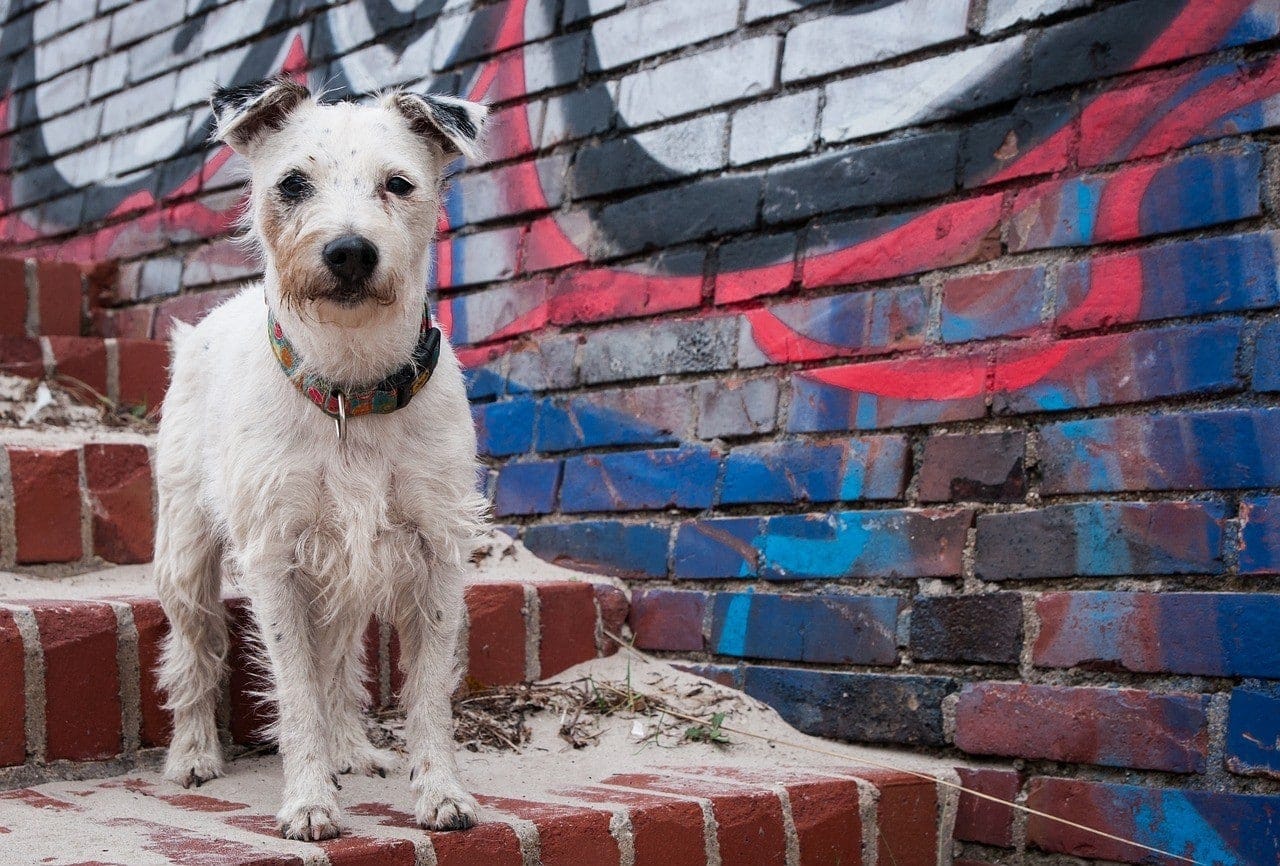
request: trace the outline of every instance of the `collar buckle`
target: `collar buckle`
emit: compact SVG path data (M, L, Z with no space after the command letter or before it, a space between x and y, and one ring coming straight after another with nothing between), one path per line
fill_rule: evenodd
M337 437L340 442L344 442L346 438L347 426L347 397L341 390L335 389L334 393L336 398L337 406L337 412L334 417Z

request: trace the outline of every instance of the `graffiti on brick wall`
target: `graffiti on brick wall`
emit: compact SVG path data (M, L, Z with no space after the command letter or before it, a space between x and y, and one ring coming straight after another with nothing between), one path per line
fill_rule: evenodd
M291 3L273 0L219 6L206 0L209 13L117 54L117 74L133 77L162 54L173 69L227 45L238 46L192 73L152 79L151 89L202 86L209 81L246 81L278 72L305 74L336 96L420 78L421 69L457 68L469 59L505 51L462 72L428 78L421 83L492 100L520 98L533 80L562 83L579 77L577 41L551 42L533 53L520 47L548 32L549 3L513 1L469 15L440 15L446 2L351 4L327 10L308 25L270 31L290 14ZM33 14L17 18L0 36L3 52L4 121L18 131L7 140L9 161L23 154L4 191L3 237L12 243L114 218L190 193L222 166L226 153L204 154L209 122L205 108L124 134L146 94L132 94L134 105L101 112L100 125L76 115L42 123L47 109L57 118L73 85L39 86L101 51L101 41L128 43L118 32L47 39L58 18ZM967 259L988 242L999 217L999 199L980 196L923 212L826 226L803 252L799 276L765 244L748 247L717 282L718 301L732 304L789 288L795 275L812 288L906 275ZM1254 153L1115 174L1088 182L1051 182L1013 202L1025 228L1011 245L1022 251L1129 236L1207 217L1203 206L1246 207ZM1259 66L1228 65L1093 98L1080 121L1087 137L1082 159L1099 165L1154 153L1225 132L1245 132L1266 122L1280 74L1270 62ZM777 170L713 177L681 195L695 205L686 226L664 224L661 247L696 239L697 206L726 208L764 192L764 219L782 224L823 211L891 202L902 186L930 182L917 168L949 165L954 140L941 136L865 151L855 147ZM963 62L912 71L887 85L917 84L886 113L852 101L830 106L821 131L824 141L851 140L1016 96L1017 83L1056 62L1077 33L1049 31L1024 67L1019 36L992 44ZM1188 1L1158 4L1157 14L1116 17L1105 37L1112 66L1137 68L1267 36L1277 23L1262 3ZM561 112L561 124L624 129L661 118L660 79L624 79L616 94L602 86L547 100L538 143L529 102L504 116L493 156L498 160L531 152L548 143L547 113ZM647 184L679 179L683 169L640 135L621 138L602 161L576 160L564 177L548 181L535 162L519 163L501 177L504 195L547 205L561 200L563 187L590 188L596 175L626 173L644 177ZM520 241L526 263L549 267L585 263L592 248L654 243L657 227L606 206L571 228L551 218L533 225ZM695 257L665 257L654 263L653 274L598 270L580 276L562 307L591 304L591 318L622 313L640 292L649 311L680 302L701 265ZM837 299L824 307L760 311L745 322L760 353L771 361L812 360L856 351L833 323L850 314ZM920 402L914 391L949 392L937 414L981 390L975 369L915 366L872 389L843 369L814 378L815 391L858 389L867 396L853 414L892 414L900 401ZM1040 108L1018 119L1017 156L978 149L987 159L962 167L969 187L1059 168L1069 114ZM1140 280L1123 296L1089 290L1110 274L1084 274L1071 303L1076 319L1125 321L1141 312ZM546 320L548 301L529 291L513 320L473 327L462 304L450 312L466 342L492 341ZM226 230L228 214L195 206L166 212L156 230L213 234ZM607 70L642 55L633 45L587 30L586 70ZM1077 359L1038 355L1010 360L1000 388L1014 389L1054 368L1072 368ZM441 249L439 283L445 287L467 281L468 244L457 240ZM100 238L71 240L65 257L111 256L116 227ZM663 34L675 46L707 34L706 9L670 22L690 30ZM858 192L827 202L796 195L844 177L856 181ZM1185 197L1223 182L1241 185L1240 201L1199 202ZM449 204L450 223L466 222L466 200L456 195ZM739 56L777 48L748 41L733 47ZM137 3L138 15L159 14L175 4ZM918 310L896 310L899 333ZM36 198L48 201L33 212L20 209ZM309 55L337 59L313 68ZM1178 104L1178 111L1152 111L1153 105Z
M671 334L618 325L597 360L624 378L664 372L826 361L923 346L928 302L916 284L770 303L781 292L885 281L995 256L1006 219L1013 253L1117 241L1248 218L1261 211L1262 153L1248 144L1160 161L1126 162L1270 125L1280 89L1280 60L1231 61L1088 93L1079 106L1034 100L963 130L883 138L884 133L1015 100L1023 86L1051 88L1274 37L1280 29L1273 3L1241 0L1147 1L1088 19L1088 38L1102 47L1080 66L1081 29L1070 23L1042 31L1032 52L1018 33L826 87L821 123L797 142L777 132L810 96L803 92L761 104L757 134L730 140L731 172L702 173L697 143L723 135L724 115L698 114L699 101L753 93L752 75L774 75L780 43L762 34L574 90L565 87L663 50L727 34L738 26L739 2L699 3L696 15L660 2L625 13L652 16L657 45L639 46L607 18L557 37L556 3L516 0L468 11L446 1L360 3L320 9L297 23L295 3L273 0L219 4L133 3L128 12L67 29L68 3L43 4L29 14L14 0L0 39L3 137L0 238L47 255L89 261L128 255L139 234L184 239L224 234L234 214L235 197L201 198L226 168L227 152L206 150L209 117L200 100L211 81L242 82L282 71L338 96L406 82L498 103L490 171L463 175L448 198L437 262L439 314L475 375L474 392L516 394L526 384L512 364L498 377L493 364L545 326L613 320L666 311L689 311ZM943 354L831 365L794 374L788 431L805 433L962 421L986 414L1096 406L1100 395L1149 400L1185 387L1188 374L1205 390L1231 385L1239 324L1208 324L1206 332L1054 339L1061 332L1213 311L1224 304L1204 271L1275 274L1273 243L1264 236L1242 236L1100 257L1063 268L1050 322L1040 316L1045 274L1034 267L954 280L942 295L942 339L961 347ZM562 505L571 513L622 505L704 507L696 480L716 471L707 447L694 444L676 453L566 466ZM639 395L553 403L527 398L502 402L493 412L537 414L539 450L680 441ZM856 514L819 527L781 517L734 527L732 576L795 573L868 531ZM922 19L919 0L898 0L840 10L809 24L837 35L893 28L895 20L929 21L920 33L893 36L909 48L944 43L967 32L967 2L934 3ZM846 569L927 575L937 532L866 551ZM587 494L610 472L649 479L629 503L598 503ZM787 50L782 81L821 77L826 63L818 33L809 52ZM763 452L736 458L752 490L786 459ZM718 251L713 304L702 305L705 259L694 243L728 236ZM821 217L939 197L946 202L882 216ZM1031 338L995 351L963 348L966 340L1013 332ZM884 463L842 455L842 491L871 483L850 468ZM549 150L559 141L609 132L570 160ZM494 213L537 213L519 226L469 231ZM815 156L757 167L761 158L807 151L816 134L824 145ZM494 455L528 452L528 443L503 441L482 435ZM600 206L560 210L569 195L604 195ZM94 89L136 78L144 82L96 102ZM1051 177L1008 195L991 188L1024 177ZM656 249L664 251L625 267L595 264ZM1278 289L1270 276L1247 290L1273 299ZM771 399L767 386L753 385L742 406ZM762 228L778 231L735 245L734 234ZM654 122L689 115L675 134ZM500 285L462 296L451 289L493 282ZM890 55L859 43L868 63ZM1093 170L1061 180L1051 176L1068 167ZM174 16L175 27L152 34L162 16ZM778 501L807 498L789 485ZM1148 291L1156 279L1183 291ZM658 191L615 199L641 185ZM697 366L729 352L725 366ZM105 45L120 49L87 66Z

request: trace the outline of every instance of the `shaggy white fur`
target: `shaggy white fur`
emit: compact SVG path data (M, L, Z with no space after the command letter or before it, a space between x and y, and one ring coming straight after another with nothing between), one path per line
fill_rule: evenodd
M155 570L160 597L171 624L160 675L175 721L165 775L186 787L223 774L215 716L228 641L218 590L224 569L250 599L278 711L276 730L286 778L278 823L287 838L317 840L337 836L341 827L335 773L387 771L396 757L371 745L364 730L363 631L372 612L395 624L399 632L411 775L419 824L430 829L460 829L473 825L477 806L456 778L450 699L458 678L457 645L462 616L462 567L485 520L486 503L476 490L476 442L461 371L453 351L443 343L434 376L409 405L393 413L351 418L344 442L337 439L334 423L284 376L267 338L269 306L308 370L353 390L378 381L409 360L418 335L445 166L461 153L474 154L485 108L459 100L391 93L372 105L320 104L296 83L278 80L216 93L217 135L247 159L251 174L250 235L262 248L266 276L214 310L196 327L175 333L172 376L157 443L159 510ZM372 241L378 252L376 269L362 286L343 285L321 254L329 240L355 234Z

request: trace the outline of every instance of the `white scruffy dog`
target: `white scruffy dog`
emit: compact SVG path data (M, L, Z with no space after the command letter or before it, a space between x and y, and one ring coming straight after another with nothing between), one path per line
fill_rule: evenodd
M445 167L460 155L475 156L485 107L445 97L390 93L371 105L319 103L298 83L276 79L219 91L212 97L218 137L247 159L252 174L248 224L265 260L265 278L221 305L196 327L175 333L173 371L157 445L159 516L155 568L161 601L172 625L160 674L175 721L165 776L186 786L221 775L223 766L215 718L228 640L219 590L222 564L249 598L278 707L277 731L285 778L279 828L288 839L321 840L340 834L336 772L385 773L397 759L369 743L363 723L363 634L372 612L395 624L400 639L407 741L418 823L429 829L462 829L474 825L477 805L456 777L450 698L458 679L457 644L463 610L462 568L484 519L485 503L476 490L476 442L459 362L425 318L426 287Z

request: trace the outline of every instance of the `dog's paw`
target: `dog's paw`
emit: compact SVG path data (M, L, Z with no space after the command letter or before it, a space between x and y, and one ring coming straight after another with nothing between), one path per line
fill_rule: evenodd
M475 799L462 788L455 780L427 777L423 781L415 809L415 816L418 824L426 829L440 831L466 830L477 824L479 807Z
M284 838L302 841L320 841L339 837L341 830L340 812L336 803L287 803L277 815L279 830Z
M187 788L201 785L205 782L223 775L223 763L221 754L196 751L176 751L171 748L166 759L164 778Z
M366 742L349 754L339 757L335 763L336 771L341 774L356 774L386 776L388 772L394 772L399 763L399 756L393 751L377 748Z

